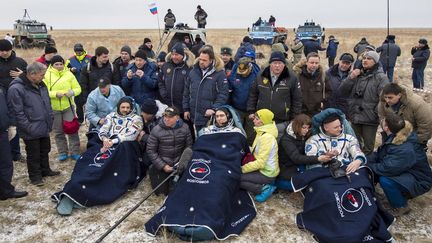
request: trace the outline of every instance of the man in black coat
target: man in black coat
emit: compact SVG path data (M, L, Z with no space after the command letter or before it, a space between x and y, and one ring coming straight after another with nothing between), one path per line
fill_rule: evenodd
M428 60L430 56L430 52L427 40L423 38L421 38L418 43L418 45L412 48L411 53L413 55L412 60L412 65L413 71L412 76L413 84L414 88L423 89L424 87L424 70L426 67Z
M313 34L312 39L311 39L305 42L304 43L304 52L305 56L312 52L318 53L319 51L323 51L327 49L325 48L323 48L320 43L317 36Z
M6 94L12 80L16 78L23 73L27 66L27 64L25 60L21 58L16 56L15 52L12 50L12 46L9 41L5 40L0 40L0 87L2 87ZM17 161L21 159L21 155L19 141L19 133L10 142L10 146L13 160Z
M376 49L377 52L380 53L380 61L383 67L384 74L385 73L386 73L388 77L390 82L392 82L393 78L394 68L396 64L397 57L401 55L401 50L399 46L395 43L395 36L393 35L389 35L381 46Z

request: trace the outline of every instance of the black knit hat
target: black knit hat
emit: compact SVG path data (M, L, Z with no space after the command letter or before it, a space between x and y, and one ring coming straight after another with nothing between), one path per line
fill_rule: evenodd
M153 42L149 39L151 38L146 38L148 37L144 38L144 43Z
M12 50L12 45L8 40L4 39L2 40L0 40L0 51L8 51Z
M51 60L51 64L53 64L59 62L63 63L64 64L65 62L63 58L59 55L54 55L56 56L53 56Z
M140 109L141 107L141 112L143 112L149 114L155 115L157 113L158 109L157 105L154 99L148 98L146 98L142 103Z
M183 56L185 55L184 52L184 46L181 44L183 43L177 42L172 48L171 52L174 53L176 53Z
M141 50L138 50L135 54L135 58L141 58L145 60L147 60L147 56L145 52L144 51L140 49Z
M343 53L340 57L339 61L340 59L340 61L344 61L352 63L354 62L354 58L353 55L352 55L349 53Z
M167 53L163 51L161 51L158 56L157 58L157 62L165 62L165 60Z
M56 48L52 46L46 46L45 49L44 53L47 54L56 53L58 52Z
M271 63L275 61L279 61L284 62L286 61L285 58L284 54L281 52L277 51L272 53L270 58L269 63Z
M131 48L127 45L126 45L122 47L120 51L121 52L126 52L130 55L128 56L132 56L131 52Z

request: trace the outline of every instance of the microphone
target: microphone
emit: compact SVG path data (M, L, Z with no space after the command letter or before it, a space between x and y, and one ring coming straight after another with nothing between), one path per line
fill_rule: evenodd
M190 160L191 160L193 152L191 148L189 147L187 147L183 152L178 162L175 166L176 170L176 175L174 179L174 182L177 182L180 177L181 174L186 170Z

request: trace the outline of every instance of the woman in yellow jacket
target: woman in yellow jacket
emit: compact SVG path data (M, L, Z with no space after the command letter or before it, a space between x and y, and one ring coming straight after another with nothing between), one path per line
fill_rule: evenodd
M71 110L74 109L74 100L73 98L81 93L81 87L73 74L68 69L65 65L64 59L61 56L57 55L52 58L51 63L45 74L44 81L48 89L52 107L54 114L53 132L59 156L58 161L65 161L68 157L68 152L71 151L71 158L76 161L80 156L80 144L78 132L67 136L69 141L69 148L63 128L63 120L72 121L75 113Z
M257 134L252 146L253 148L252 152L254 156L255 160L248 163L242 166L242 173L240 187L255 194L257 194L255 198L258 202L264 202L273 192L277 188L271 185L279 174L278 151L278 146L277 142L278 130L273 120L274 115L269 109L262 109L257 111L253 119L254 127Z

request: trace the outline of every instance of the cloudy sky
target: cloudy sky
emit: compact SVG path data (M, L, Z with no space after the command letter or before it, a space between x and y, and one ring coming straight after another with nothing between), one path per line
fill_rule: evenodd
M199 3L208 14L208 28L246 28L260 16L267 20L271 13L276 17L278 26L295 27L306 20L312 18L325 27L333 28L338 27L355 28L364 28L368 27L381 28L386 27L387 21L387 0L298 0L294 1L288 0L256 0L244 1L222 0L203 0L199 1L183 0L156 0L161 26L163 25L163 18L168 8L172 9L179 22L183 22L195 27L196 23L193 16ZM133 29L142 29L157 28L157 17L150 14L148 4L152 1L144 0L68 0L64 1L54 0L14 0L9 2L9 7L3 7L0 16L0 29L11 29L15 20L23 15L23 9L28 8L31 17L52 26L57 29L116 29L120 28ZM432 27L432 0L390 0L390 27Z

